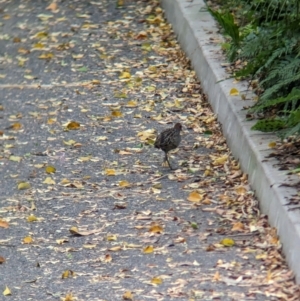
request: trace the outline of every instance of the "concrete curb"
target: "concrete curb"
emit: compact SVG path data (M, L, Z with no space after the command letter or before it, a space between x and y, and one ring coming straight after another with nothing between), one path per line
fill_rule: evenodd
M241 109L246 106L252 105L253 101L244 101L239 97L229 96L229 91L234 87L240 91L247 90L247 83L233 83L233 79L223 80L228 76L219 63L225 60L221 53L219 45L212 43L212 39L221 39L215 22L210 14L205 9L205 3L201 0L194 0L190 2L183 0L161 0L167 19L171 23L183 50L191 60L194 68L201 82L202 88L208 96L210 103L222 126L223 132L229 146L234 156L238 158L244 172L248 173L249 181L259 200L261 211L268 215L270 224L276 227L290 268L294 271L297 283L300 283L300 262L299 258L300 244L300 210L288 211L289 207L285 205L292 195L298 192L294 189L279 186L283 183L291 183L297 180L295 176L290 177L272 166L277 162L273 159L265 161L265 156L271 152L268 146L270 141L274 141L276 137L249 130L254 123L246 120L246 112Z

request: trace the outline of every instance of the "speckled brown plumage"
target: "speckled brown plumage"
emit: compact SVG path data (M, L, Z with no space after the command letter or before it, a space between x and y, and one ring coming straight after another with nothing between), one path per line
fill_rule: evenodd
M176 123L174 127L172 128L167 129L163 131L158 135L154 144L155 147L164 151L165 155L164 159L164 163L166 160L169 166L171 170L172 168L168 159L168 152L178 147L180 143L181 139L180 132L182 130L182 126L180 123Z

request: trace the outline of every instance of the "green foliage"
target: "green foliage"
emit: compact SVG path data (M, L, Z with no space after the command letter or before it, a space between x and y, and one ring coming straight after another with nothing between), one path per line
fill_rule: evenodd
M257 90L259 98L258 102L249 110L253 113L265 113L265 119L259 120L253 129L264 131L275 131L282 137L300 134L300 25L300 0L220 0L221 8L217 11L209 10L223 29L225 34L230 38L226 50L230 60L239 59L246 63L242 69L236 71L235 76L245 78L258 79L259 85Z

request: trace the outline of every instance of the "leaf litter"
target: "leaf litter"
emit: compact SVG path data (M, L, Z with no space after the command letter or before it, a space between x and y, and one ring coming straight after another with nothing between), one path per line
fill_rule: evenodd
M187 59L180 49L157 1L103 1L62 2L55 1L42 4L7 2L1 22L5 25L2 41L5 45L6 55L0 57L3 74L0 85L4 89L1 107L3 122L0 138L8 147L1 146L1 186L0 229L1 281L3 297L11 294L15 300L45 299L82 300L299 300L299 290L282 254L282 247L275 230L268 225L267 217L262 215L247 179L230 153L215 117L201 92L201 87ZM158 132L177 123L183 124L182 144L170 154L170 160L176 168L173 172L161 165L164 156L152 147ZM15 27L6 25L14 21Z

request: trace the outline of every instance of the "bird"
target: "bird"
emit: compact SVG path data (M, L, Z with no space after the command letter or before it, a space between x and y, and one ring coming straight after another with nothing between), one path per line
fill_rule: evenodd
M172 167L169 161L168 156L168 152L178 147L181 141L181 138L180 133L182 129L182 125L180 123L176 123L173 128L170 128L163 131L158 135L156 139L154 144L155 148L161 149L165 153L164 162L168 161L167 162L170 168L172 171Z

